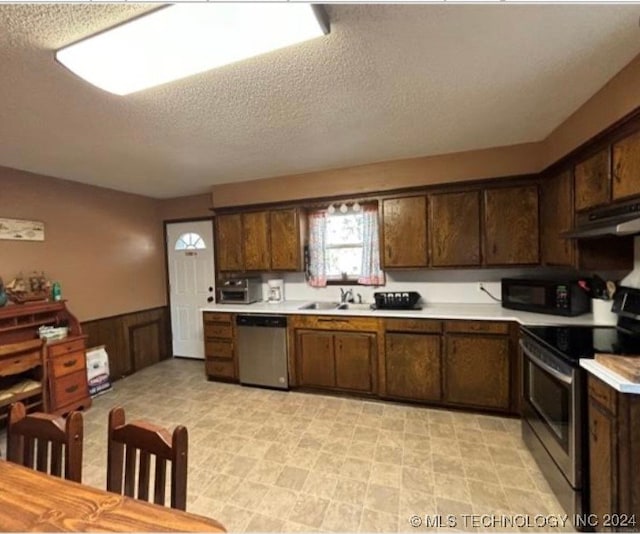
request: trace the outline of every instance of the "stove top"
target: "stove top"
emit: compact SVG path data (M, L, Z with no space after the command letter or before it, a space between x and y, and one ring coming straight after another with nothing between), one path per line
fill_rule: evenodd
M593 358L596 353L609 353L623 355L633 354L640 355L640 337L628 334L612 327L564 326L528 326L523 329L531 336L570 362L575 363L582 358Z

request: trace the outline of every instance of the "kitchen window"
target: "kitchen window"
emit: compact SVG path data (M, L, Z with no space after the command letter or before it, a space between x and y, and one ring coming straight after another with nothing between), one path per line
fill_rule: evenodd
M307 279L312 286L321 287L332 281L348 281L365 285L384 285L384 275L380 269L377 205L373 204L364 205L357 211L345 207L331 214L326 210L313 211L309 216L309 252L307 274Z

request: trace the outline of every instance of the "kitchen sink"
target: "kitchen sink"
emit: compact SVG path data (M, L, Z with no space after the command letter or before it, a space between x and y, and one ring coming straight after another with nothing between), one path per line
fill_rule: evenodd
M342 303L337 306L338 311L339 310L371 310L371 304L363 303Z
M341 304L337 302L312 302L312 303L304 305L297 309L304 310L322 310L337 309Z

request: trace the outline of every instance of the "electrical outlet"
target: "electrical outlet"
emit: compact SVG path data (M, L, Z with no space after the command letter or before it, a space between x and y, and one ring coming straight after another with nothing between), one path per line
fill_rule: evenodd
M477 287L478 291L484 291L484 286L482 282L478 282L478 286Z

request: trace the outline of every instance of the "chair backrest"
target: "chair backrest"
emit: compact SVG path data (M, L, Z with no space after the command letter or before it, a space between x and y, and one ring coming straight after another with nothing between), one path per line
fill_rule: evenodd
M81 482L82 473L83 443L83 415L79 412L71 412L66 418L38 412L27 414L24 404L18 402L11 405L7 429L7 460L57 476L62 476L62 468L64 460L64 478L72 481Z
M142 500L149 500L151 455L155 457L155 470L153 474L154 488L153 502L165 506L165 494L167 462L171 462L171 507L186 511L186 505L188 458L188 433L184 426L177 426L171 435L166 429L145 421L135 421L125 424L125 412L120 406L111 410L109 414L108 435L107 490ZM138 480L136 492L136 471Z

